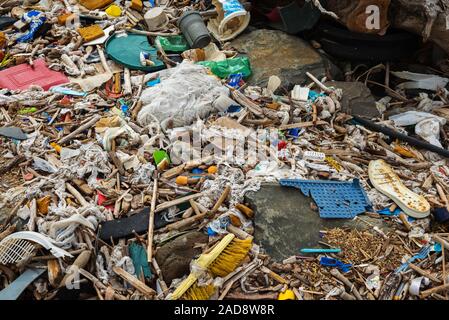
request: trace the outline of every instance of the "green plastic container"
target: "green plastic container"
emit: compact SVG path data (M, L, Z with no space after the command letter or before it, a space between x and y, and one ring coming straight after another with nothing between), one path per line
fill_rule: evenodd
M238 58L228 59L221 61L216 62L214 61L202 61L197 63L209 68L213 74L223 79L225 79L231 75L234 74L242 73L243 78L248 78L251 74L250 60L246 57L236 57Z
M157 49L151 46L146 36L138 34L127 33L127 36L116 34L112 35L106 42L105 46L108 56L114 61L132 70L139 70L151 72L157 71L165 68L165 64L157 58ZM151 60L156 64L153 66L143 66L140 62L140 53L142 52L149 53Z
M190 49L190 48L184 36L180 35L176 35L174 36L160 36L156 37L156 41L159 41L164 51L168 52L181 53L185 51Z

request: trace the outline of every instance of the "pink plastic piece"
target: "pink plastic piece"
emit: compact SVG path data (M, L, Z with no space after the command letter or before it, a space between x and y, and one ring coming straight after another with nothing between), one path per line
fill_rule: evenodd
M48 69L44 59L38 59L33 62L33 67L26 63L0 71L0 88L5 88L13 90L17 90L18 89L23 90L28 88L32 85L39 85L45 90L49 89L53 86L68 83L69 79L62 73Z

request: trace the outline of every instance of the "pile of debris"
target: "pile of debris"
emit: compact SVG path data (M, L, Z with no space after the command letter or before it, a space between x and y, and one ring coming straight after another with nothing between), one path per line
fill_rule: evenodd
M449 168L447 164L449 104L448 75L438 70L438 75L404 71L389 63L373 66L359 65L347 72L344 83L304 71L305 82L286 87L281 74L268 76L266 85L257 85L250 80L258 66L234 47L231 40L243 35L250 22L250 5L233 0L207 1L115 1L108 0L18 1L0 1L0 299L97 299L101 300L162 299L323 299L368 300L387 299L448 299L449 275L446 271L445 249L449 251ZM264 247L263 234L255 235L257 216L266 214L253 208L246 197L251 192L258 192L267 182L297 188L297 192L311 198L310 205L321 219L349 219L362 221L364 229L344 227L321 229L315 248L297 247L298 253L277 262ZM350 84L369 92L369 106L378 116L366 118L351 111ZM367 88L367 84L385 89L384 95L375 100ZM372 79L382 71L386 76L383 85ZM322 13L326 10L316 1L312 1ZM290 211L302 215L294 206Z

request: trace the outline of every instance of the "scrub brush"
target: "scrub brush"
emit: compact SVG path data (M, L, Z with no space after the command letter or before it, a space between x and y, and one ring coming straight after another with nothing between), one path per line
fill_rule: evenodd
M206 269L214 277L224 277L236 269L239 264L241 263L248 253L252 245L252 239L241 240L236 238L234 234L228 234L212 249L210 253L203 254L193 263L202 270ZM212 284L204 286L199 286L197 283L198 277L201 275L197 272L191 272L189 276L181 283L171 296L170 299L175 300L181 299L184 300L204 300L209 299L215 291L215 288Z

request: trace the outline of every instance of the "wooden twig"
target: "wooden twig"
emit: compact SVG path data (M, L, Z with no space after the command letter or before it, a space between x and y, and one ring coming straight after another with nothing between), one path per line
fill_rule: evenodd
M86 200L81 194L80 192L73 187L70 183L66 182L66 189L77 199L81 206L84 206L82 207L89 205L89 204Z
M211 210L211 212L212 214L216 212L227 198L231 190L231 187L228 185L227 185L219 198Z
M81 274L89 280L96 286L103 290L107 290L109 288L100 281L100 280L84 269L80 268L79 270L78 268L79 273ZM115 289L113 292L113 297L118 300L129 300L124 296L115 292Z
M445 284L447 285L443 285L426 290L422 292L421 291L420 298L422 299L426 298L431 295L435 293L441 292L444 291L449 290L449 284Z
M441 283L442 281L431 274L425 270L424 270L417 266L411 263L409 265L410 268L419 274L425 277L426 277L432 281L437 283Z
M100 115L94 115L88 122L81 126L76 129L72 132L66 136L62 138L58 141L58 144L64 144L64 143L69 141L79 134L86 130L87 129L91 128L101 117Z
M152 297L156 295L158 293L151 288L137 278L127 272L121 268L116 266L115 265L112 269L114 273L115 273L121 278L130 284L136 289L143 294L148 297Z
M364 300L357 289L354 284L350 282L347 278L336 269L332 269L330 272L332 276L339 280L345 285L347 286L351 293L354 293L354 296L359 300Z
M153 188L153 192L152 196L151 203L149 218L148 236L147 249L147 259L148 263L151 263L153 255L153 244L154 222L154 216L156 208L157 197L158 191L158 179L154 177Z
M170 201L168 201L158 205L157 206L155 210L155 213L157 213L164 210L182 203L189 201L189 200L198 198L204 196L204 193L198 193L196 194L195 194L187 196Z

